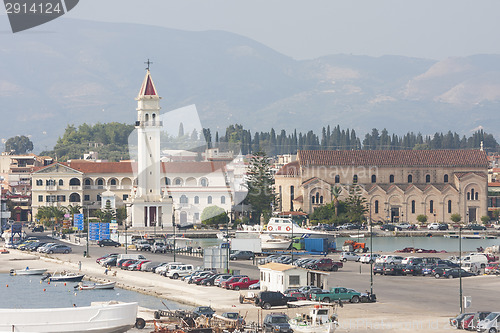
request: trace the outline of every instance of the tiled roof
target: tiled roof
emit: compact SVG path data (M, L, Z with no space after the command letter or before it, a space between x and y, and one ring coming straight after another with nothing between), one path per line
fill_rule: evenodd
M474 174L480 176L484 178L487 178L487 175L485 173L479 172L458 172L454 174L458 179L462 178L468 175Z
M272 263L269 263L259 266L259 269L263 269L262 268L266 269L270 269L276 271L286 271L292 269L298 269L298 267L297 266L271 262Z
M150 71L148 70L142 84L138 97L145 96L155 96L157 95L155 87L151 77Z
M74 160L69 163L70 167L80 171L86 174L99 173L132 173L132 162L129 161L125 162L95 162L80 160Z
M228 163L226 162L215 161L213 162L176 162L162 163L162 173L185 173L208 174L220 170L225 170L225 168Z
M302 195L298 196L299 197L293 199L292 201L298 202L302 203L303 201L303 196Z
M300 166L298 161L294 161L283 166L276 174L276 175L295 176L299 175L299 172Z
M500 187L500 182L489 182L488 185L488 187Z
M488 164L487 156L484 151L476 150L370 150L328 151L318 150L306 150L298 152L298 160L302 166L313 165L342 166L437 166L457 167L459 166L474 167L482 167L487 168Z

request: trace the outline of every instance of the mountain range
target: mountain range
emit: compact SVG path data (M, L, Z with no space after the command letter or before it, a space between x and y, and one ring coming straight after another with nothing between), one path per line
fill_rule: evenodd
M132 124L136 117L136 97L143 79L146 59L152 59L151 74L162 100L163 112L192 104L197 106L202 125L223 133L227 125L238 123L253 131L285 130L316 131L327 125L353 128L360 137L374 128L386 128L391 133L420 132L424 134L451 130L467 135L480 127L500 138L498 110L500 103L500 55L475 55L467 57L451 57L440 61L399 56L372 57L346 54L332 55L309 60L295 60L249 38L223 31L192 32L145 25L60 19L45 25L34 32L3 34L0 46L0 114L3 120L1 138L5 139L17 135L30 135L37 151L51 149L68 124L107 122L115 121Z

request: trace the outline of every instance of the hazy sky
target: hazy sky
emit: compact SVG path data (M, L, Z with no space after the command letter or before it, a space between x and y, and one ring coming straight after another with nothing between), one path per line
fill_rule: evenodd
M465 0L346 0L342 1L328 0L80 0L80 4L65 17L102 21L140 23L187 30L221 30L234 32L251 38L297 59L312 58L328 54L349 53L377 56L385 54L400 55L441 59L450 56L462 56L481 53L500 53L500 0L477 1Z

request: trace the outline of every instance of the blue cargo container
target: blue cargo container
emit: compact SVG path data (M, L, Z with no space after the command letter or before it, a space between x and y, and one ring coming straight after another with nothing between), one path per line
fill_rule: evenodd
M312 252L328 252L328 240L325 238L305 238L304 241L305 251Z

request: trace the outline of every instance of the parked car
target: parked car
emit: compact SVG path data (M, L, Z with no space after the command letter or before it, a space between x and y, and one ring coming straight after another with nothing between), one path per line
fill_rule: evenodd
M298 299L296 300L308 300L307 296L303 293L297 291L294 291L284 294L288 297L294 297Z
M404 266L400 264L393 264L389 263L384 267L383 272L384 275L404 275Z
M252 285L258 282L259 282L259 280L251 279L247 277L243 278L242 277L239 281L231 283L228 284L228 288L227 289L235 290L237 291L243 289L248 289L250 285Z
M228 319L238 321L240 325L245 325L245 321L243 317L237 312L226 312L221 315L221 316Z
M212 307L206 306L200 306L193 309L193 315L194 313L195 317L204 316L208 318L211 318L216 311L211 308Z
M390 255L383 255L376 259L376 263L401 264L404 258L402 256Z
M141 240L136 243L135 244L137 250L140 251L151 251L151 244L146 240Z
M422 275L422 272L423 264L419 263L421 264L409 264L405 266L404 265L403 272L406 275L414 275L412 276Z
M104 267L112 266L116 266L117 262L117 257L108 257L108 258L101 260L99 264Z
M358 261L360 260L360 256L357 254L353 252L342 252L340 258L340 260L344 262L349 261Z
M197 284L207 286L213 286L215 282L215 280L225 274L221 273L218 273L220 274L215 274L210 276L206 276L205 278L195 284Z
M177 279L180 277L188 275L192 273L194 269L193 265L178 265L175 269L173 268L169 269L165 276L170 278L173 279Z
M317 301L328 302L341 300L343 301L347 300L353 303L358 303L361 298L361 293L354 290L342 287L334 287L328 291L324 291L317 293L311 295L311 300Z
M43 253L53 254L54 253L63 253L67 254L71 252L72 252L72 248L66 245L60 244L55 244L55 245L45 248L44 247Z
M468 224L468 225L463 228L463 229L472 230L486 230L486 227L482 225L476 224Z
M120 268L124 270L128 270L128 268L129 266L134 264L140 260L132 259L128 259L126 260L120 264Z
M97 245L101 247L108 246L112 246L117 247L121 246L121 243L115 241L110 239L102 239L97 242Z
M477 324L477 331L480 332L484 332L493 333L500 332L500 312L491 312L481 321Z
M411 230L413 225L409 223L405 222L402 222L397 225L398 228L404 230Z
M36 225L32 230L32 232L44 232L44 228L43 225Z
M431 224L427 225L428 230L439 230L439 223L429 223Z
M472 331L477 331L478 325L478 324L486 318L491 312L489 311L480 311L475 313L471 323L469 325L469 329L474 330ZM490 328L489 333L490 332L495 332Z
M384 267L388 264L384 263L375 263L373 266L373 275L374 275L378 274L383 275L384 271Z
M294 331L290 327L288 315L284 314L278 314L274 313L272 314L268 314L265 318L263 322L264 333L272 332L275 333L290 333Z
M500 264L497 262L491 262L486 266L485 271L485 273L488 274L496 274L496 275L500 274Z
M249 286L249 289L252 290L260 289L260 281L258 282L253 284Z
M165 253L167 249L167 247L165 243L163 242L155 242L152 247L151 250L153 253L159 253L157 252L164 253Z
M449 229L449 225L446 223L439 223L438 228L438 230L447 230Z
M385 224L381 226L381 230L386 231L400 231L403 230L399 227L395 225L391 224Z
M455 268L445 269L442 275L443 278L457 278L461 275L462 277L466 277L475 276L476 274L469 272L466 271L462 269Z
M42 253L44 253L45 249L54 245L56 245L56 243L47 243L43 245L39 247L38 246L37 252Z
M226 274L225 274L220 276L214 280L214 286L216 286L220 287L222 282L226 281L226 280L231 278L234 275Z
M237 276L233 276L221 282L220 287L227 289L229 289L229 284L237 282L241 279L244 278L248 278L248 276L244 275L235 275Z
M230 260L240 260L238 259L245 260L252 260L254 257L254 253L251 251L243 251L237 250L230 254Z
M322 258L308 265L307 268L315 270L328 271L338 271L339 267L343 267L343 263L341 262L334 262L332 259L328 258Z
M359 262L368 264L370 263L374 263L377 258L381 256L380 255L375 253L371 254L365 254L360 257Z
M469 317L475 314L471 313L464 313L456 316L457 317L450 318L450 326L451 326L457 329L462 329L462 321L466 316Z
M298 300L294 297L288 297L284 295L280 292L270 291L260 291L255 300L255 305L263 308L264 309L269 309L273 306L282 306L287 305L289 301L294 301Z

